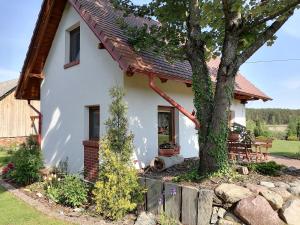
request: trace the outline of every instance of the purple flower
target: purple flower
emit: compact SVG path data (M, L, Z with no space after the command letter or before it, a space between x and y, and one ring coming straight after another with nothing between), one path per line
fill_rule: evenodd
M170 190L170 194L171 196L175 196L176 194L176 188L171 188Z
M163 204L163 199L162 195L159 199L158 204L161 205Z

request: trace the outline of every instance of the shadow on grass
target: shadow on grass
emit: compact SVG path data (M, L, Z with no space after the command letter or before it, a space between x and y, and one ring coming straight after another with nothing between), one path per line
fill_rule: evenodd
M282 156L280 157L285 157L293 159L297 159L300 160L300 153L283 152L272 152L271 155L274 156L278 157Z

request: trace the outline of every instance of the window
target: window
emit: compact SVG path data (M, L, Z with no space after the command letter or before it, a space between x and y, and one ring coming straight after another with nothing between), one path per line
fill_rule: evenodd
M100 123L100 110L99 106L92 106L90 107L89 108L89 139L92 140L97 140L99 139Z
M69 61L72 62L79 61L80 57L80 27L78 27L70 31L70 52Z
M169 143L171 144L175 144L175 123L174 108L172 107L165 107L162 106L158 107L158 145L160 146L163 144Z

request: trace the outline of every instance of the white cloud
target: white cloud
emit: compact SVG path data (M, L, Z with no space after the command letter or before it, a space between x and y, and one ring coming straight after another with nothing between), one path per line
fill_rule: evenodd
M2 68L0 68L0 81L3 81L17 78L17 76L18 78L20 73L16 71L6 69Z

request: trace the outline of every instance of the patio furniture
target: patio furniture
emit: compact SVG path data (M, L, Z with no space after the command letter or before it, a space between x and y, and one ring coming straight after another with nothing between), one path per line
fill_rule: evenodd
M268 160L269 150L268 152L269 148L272 148L272 144L273 140L269 138L262 139L260 138L255 140L254 145L256 151L259 151L261 157L263 157L263 160Z

